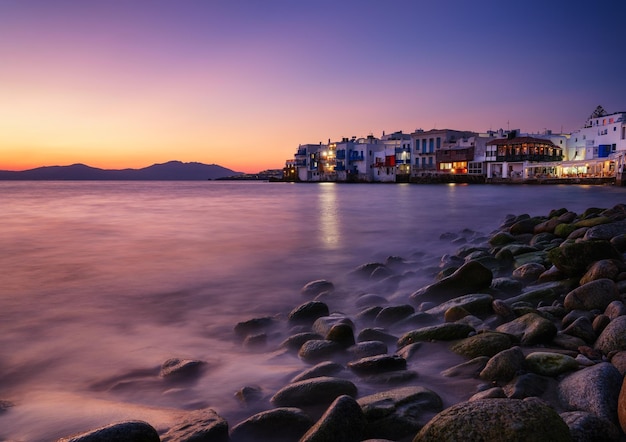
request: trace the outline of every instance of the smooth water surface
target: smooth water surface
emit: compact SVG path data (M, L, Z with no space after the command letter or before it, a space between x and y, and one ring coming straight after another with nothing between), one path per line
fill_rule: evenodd
M265 315L284 315L305 300L298 291L307 281L324 278L335 282L348 296L362 293L363 287L341 286L342 276L358 265L396 255L409 259L417 256L415 286L382 294L395 303L408 303L408 295L433 277L423 269L437 265L440 257L458 247L439 239L441 233L470 229L486 235L496 229L507 214L547 215L551 209L563 207L578 212L592 206L607 207L626 202L626 188L580 186L356 185L328 183L206 182L0 182L0 399L15 405L0 414L0 440L44 441L124 419L143 419L162 429L178 416L175 410L213 407L233 424L251 414L234 397L234 392L246 385L259 385L270 395L306 366L290 353L245 351L232 335L236 322ZM168 385L155 375L161 363L173 357L207 360L207 369L195 384ZM432 359L417 368L424 383L439 369ZM349 297L342 306L329 306L352 314Z

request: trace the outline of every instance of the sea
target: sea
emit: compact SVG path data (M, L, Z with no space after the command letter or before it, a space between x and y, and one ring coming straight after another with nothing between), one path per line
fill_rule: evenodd
M234 393L246 386L256 386L269 397L308 365L273 341L287 335L270 336L265 351L245 348L233 334L237 322L268 316L283 320L292 308L308 300L300 290L309 281L325 279L333 282L341 296L329 309L352 315L358 312L354 299L373 290L371 286L345 277L359 265L398 256L408 262L414 278L392 291L380 293L392 304L410 304L409 294L432 281L443 255L452 254L466 242L484 241L510 214L548 215L551 209L564 208L579 213L590 207L608 208L626 202L626 188L603 186L353 184L210 181L167 182L161 181L4 181L0 185L0 441L47 441L122 420L145 420L161 431L180 419L185 411L211 407L233 425L258 410L242 404ZM188 382L172 384L158 376L160 365L171 358L205 361L203 374ZM424 355L411 367L420 374L416 382L429 388L436 377L438 353ZM442 385L444 403L464 399L465 390ZM358 386L364 395L372 387Z

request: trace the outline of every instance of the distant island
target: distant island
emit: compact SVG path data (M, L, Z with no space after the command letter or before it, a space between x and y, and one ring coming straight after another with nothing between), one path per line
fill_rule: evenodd
M180 161L170 161L162 164L156 164L140 169L124 169L118 170L94 168L83 164L75 164L67 166L50 166L20 171L0 171L0 180L170 180L175 181L196 180L234 179L247 174L213 164L208 165L196 162L185 163Z

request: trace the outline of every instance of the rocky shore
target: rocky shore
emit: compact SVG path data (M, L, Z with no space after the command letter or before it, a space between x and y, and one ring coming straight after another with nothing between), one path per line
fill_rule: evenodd
M329 280L314 280L302 287L302 303L284 314L246 319L234 325L233 334L245 351L280 351L301 359L303 369L276 391L268 391L251 380L234 394L251 412L247 419L228 423L214 407L188 412L184 420L161 432L145 421L126 421L61 440L76 442L115 441L233 441L501 441L626 441L626 388L621 389L626 368L626 204L608 208L590 208L579 214L561 208L543 216L510 215L498 230L486 236L464 231L441 236L458 247L456 254L443 257L431 284L408 291L404 297L388 296L424 269L416 266L410 258L390 257L384 262L364 264L349 274L347 280L368 281L368 291L355 293ZM185 378L202 376L203 361L174 359L165 362L159 376ZM420 374L420 363L431 360L450 362L440 373L445 382L431 384Z

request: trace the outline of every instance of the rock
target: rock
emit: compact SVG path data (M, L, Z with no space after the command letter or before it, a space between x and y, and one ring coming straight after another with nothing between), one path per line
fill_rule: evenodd
M525 219L522 219L516 222L510 227L509 232L513 235L517 235L529 233L529 234L533 234L536 225L540 224L543 220L540 218L529 218Z
M551 382L556 383L553 379L533 373L527 373L517 377L511 382L503 387L508 398L515 399L523 399L531 397L539 397L543 395L545 391L549 389Z
M591 227L598 226L604 224L610 223L612 221L609 217L601 216L595 216L586 218L579 221L574 224L577 227Z
M330 292L334 291L334 285L332 282L325 280L316 280L308 283L304 286L301 290L302 295L312 298L324 292Z
M524 287L522 282L508 277L499 277L493 279L490 288L491 291L496 291L496 292L508 295L515 295L520 293Z
M491 270L479 263L471 261L464 264L451 275L442 279L411 294L410 297L414 302L419 303L426 301L431 301L439 303L444 302L453 298L486 289L490 286L493 276Z
M255 318L237 323L234 329L236 336L242 341L249 335L257 334L265 331L275 325L274 319L270 317L263 317L259 318Z
M287 442L298 440L311 428L314 423L312 419L305 413L301 409L292 407L284 407L265 411L252 416L241 422L233 427L230 433L230 442L268 441Z
M525 364L528 370L539 375L554 377L567 372L577 370L579 366L578 362L572 357L561 353L545 352L532 352L525 357Z
M263 390L258 386L245 386L236 392L234 396L244 405L249 405L260 400L263 396Z
M559 399L566 410L574 410L587 411L617 424L618 399L622 382L622 377L617 369L609 363L604 362L593 366L584 368L567 376L559 383L558 390Z
M394 385L403 384L412 381L419 376L416 371L403 369L405 370L392 371L384 372L370 375L360 376L361 380L365 383L371 384L386 385Z
M564 329L563 333L583 339L586 343L590 344L594 343L597 337L591 322L587 317L583 316L577 319Z
M455 353L471 359L481 356L486 356L491 357L498 353L511 347L513 343L510 336L504 333L488 332L484 332L464 339L452 345L450 349Z
M595 317L592 323L592 327L597 336L599 336L610 322L611 320L607 315L601 314Z
M561 322L563 327L567 327L573 323L581 317L585 317L591 321L594 317L594 313L590 311L584 310L571 310L563 317Z
M542 264L538 263L528 263L520 266L515 269L512 274L512 278L517 279L526 283L531 283L535 281L539 278L541 274L545 272L545 268Z
M621 260L621 256L608 241L583 241L570 243L565 242L559 247L552 249L548 252L548 258L553 264L567 275L574 276L584 273L591 264L599 260L606 259L616 259Z
M429 315L441 315L451 308L456 307L461 307L473 315L478 315L489 314L493 311L491 305L493 301L493 297L488 294L470 294L461 296L442 303L437 306L426 311Z
M202 409L187 413L183 421L175 425L166 432L161 438L161 442L171 442L207 440L221 442L226 442L229 440L228 427L228 423L212 409ZM107 439L110 441L116 440L114 439Z
M556 326L550 321L534 313L528 313L514 320L496 327L496 331L509 334L514 336L521 341L522 345L531 345L541 343L550 342L557 332Z
M333 314L316 319L312 326L312 330L317 333L323 336L327 336L333 326L340 324L344 324L349 326L354 330L354 325L351 319L345 315L337 313L333 313Z
M538 399L517 400L513 399L485 399L468 402L461 402L443 411L434 417L414 438L413 442L448 441L505 441L509 442L542 441L571 441L568 427L556 411Z
M343 354L345 350L339 343L328 340L309 340L303 344L298 353L299 357L306 362L315 364L322 361L328 360Z
M353 329L350 324L343 323L339 323L332 326L328 332L326 336L327 340L335 342L345 349L355 344L355 340L354 336Z
M583 285L589 282L596 280L605 278L607 279L616 280L619 273L619 268L616 263L612 260L599 260L592 264L587 272L583 276L580 281L580 285Z
M383 329L379 328L364 328L359 333L357 337L357 342L370 341L379 341L383 342L387 344L394 344L398 341L398 337L390 334Z
M508 232L498 232L489 239L489 244L493 247L497 247L505 245L511 243L515 241L515 236Z
M455 322L461 320L466 317L472 315L467 310L460 306L456 306L450 308L445 311L444 316L444 322Z
M405 370L407 366L405 359L397 355L379 355L368 357L348 363L348 368L358 375L366 375L377 374L383 372L402 370Z
M626 350L626 316L620 316L609 322L609 323L598 337L594 345L594 347L606 355L614 351L621 351Z
M588 229L583 238L588 241L591 240L610 240L615 237L619 235L626 234L626 222L621 220L620 222L616 222L605 224L595 226Z
M386 268L384 264L376 262L372 262L370 263L366 263L359 266L355 269L350 272L348 276L361 278L368 279L372 276L374 272L382 268Z
M615 366L623 377L626 373L626 351L619 351L612 355L611 359L610 360L611 364Z
M473 327L464 324L452 323L445 323L443 324L426 327L407 332L398 340L398 348L417 342L435 340L447 341L465 338L471 333L475 331Z
M413 358L421 347L422 347L422 342L419 342L407 345L396 351L396 354L402 357L407 361Z
M563 349L575 351L581 346L585 346L586 342L580 338L563 333L559 331L556 336L552 340L550 344L554 346L559 347Z
M328 405L333 402L336 398L342 395L356 396L357 390L356 386L350 381L343 379L331 377L318 377L297 382L287 385L281 389L270 399L271 403L279 407L301 407L313 405Z
M375 306L368 307L356 314L355 319L358 321L362 321L373 322L378 314L382 309L383 307L377 305Z
M562 238L568 238L574 231L578 229L578 228L571 224L567 223L561 223L555 227L554 232L555 236Z
M522 369L524 364L524 354L518 346L502 351L491 357L484 368L478 376L482 379L492 381L502 381L507 382L514 378Z
M390 306L386 307L381 310L378 314L375 319L375 324L383 327L391 325L409 316L416 312L413 306L405 304L406 305Z
M618 420L622 429L626 434L626 377L621 385L620 392L618 398Z
M552 288L548 287L549 288L542 288L530 290L522 293L516 296L506 299L505 301L508 305L512 305L521 302L526 302L532 305L536 305L540 302L551 302L557 300L559 296L558 292Z
M586 310L591 310L596 309L603 310L613 301L620 299L619 292L614 281L605 278L591 281L569 292L565 298L564 303L565 308L571 310L577 309Z
M347 349L348 354L350 355L352 360L361 359L367 357L386 354L388 351L387 345L381 341L364 341L356 344L352 346Z
M300 440L300 442L324 442L328 441L345 442L361 442L367 422L361 408L355 400L349 396L345 395L337 398L318 421Z
M324 377L333 376L341 372L345 368L341 365L330 361L324 361L306 370L293 378L290 382L293 383L308 379L319 377Z
M374 438L383 438L393 440L399 440L407 436L415 434L435 414L443 409L443 401L435 392L420 386L408 386L381 392L360 398L357 402L361 407L366 417L368 423L366 428L365 437Z
M495 314L503 318L504 320L509 321L515 318L515 314L512 308L504 301L499 299L495 299L492 304L492 308Z
M490 358L486 356L479 356L463 363L449 368L441 372L441 375L445 377L450 377L473 378L478 377L480 373L486 366Z
M164 362L161 367L160 376L170 379L182 380L195 377L200 374L202 368L205 364L205 362L197 360L172 358Z
M266 347L267 343L267 333L258 333L260 334L249 335L245 338L242 344L243 347L250 350L262 350Z
M610 241L611 245L617 249L620 253L625 253L626 251L626 234L620 234L618 235L613 237Z
M551 233L555 231L556 226L562 223L559 218L552 218L540 223L534 226L534 232L536 234L547 233Z
M82 434L67 438L60 439L58 442L161 442L157 432L152 426L145 422L141 421L127 421L102 427ZM216 441L227 441L228 436L226 432L226 439L216 439Z
M608 442L616 442L620 441L620 432L616 425L607 420L590 413L582 411L575 411L571 412L566 412L559 414L569 427L573 442L603 441Z
M623 315L626 315L626 307L622 301L614 301L609 304L606 308L604 314L611 320Z
M329 315L329 311L328 307L325 303L317 301L312 301L302 304L291 311L288 316L288 322L291 324L299 324L312 325L318 318Z
M385 297L375 294L368 293L359 297L356 301L355 305L358 307L371 307L383 305L389 303Z
M312 340L323 340L323 336L316 333L308 332L303 332L290 336L281 343L280 347L295 351L299 350L305 342Z

